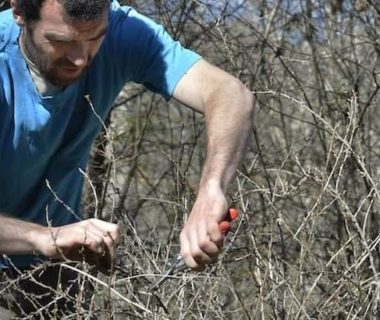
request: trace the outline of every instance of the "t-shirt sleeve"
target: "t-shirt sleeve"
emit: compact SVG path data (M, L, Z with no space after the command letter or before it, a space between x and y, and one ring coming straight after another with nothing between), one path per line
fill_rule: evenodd
M5 102L4 92L3 85L3 81L0 75L0 111L1 113L1 108L2 106Z
M149 89L155 92L159 93L167 99L171 97L177 84L182 77L201 57L196 53L183 47L178 41L174 41L170 35L165 31L163 27L154 22L150 19L140 14L133 9L128 7L119 7L111 9L111 13L109 29L107 36L107 40L112 47L112 55L108 55L112 63L117 66L115 70L119 74L118 78L125 82L132 81L142 84Z

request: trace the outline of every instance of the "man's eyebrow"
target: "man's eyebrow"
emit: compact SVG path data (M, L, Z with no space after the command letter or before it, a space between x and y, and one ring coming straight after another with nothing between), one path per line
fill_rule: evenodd
M50 40L57 41L68 42L72 40L72 39L64 35L58 33L52 32L45 32L45 37Z
M53 41L68 42L74 41L73 40L73 39L62 34L53 32L46 32L45 35L46 38ZM91 38L86 40L89 41L96 40L102 37L106 33L108 28L106 27L104 27L104 28L100 30L98 34Z

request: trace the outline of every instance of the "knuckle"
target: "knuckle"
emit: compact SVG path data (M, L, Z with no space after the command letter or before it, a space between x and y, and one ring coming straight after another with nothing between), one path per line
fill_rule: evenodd
M204 239L200 241L199 244L200 249L202 249L204 251L208 249L210 245L210 241L208 239Z
M87 237L87 228L86 230L85 226L79 225L77 225L73 231L75 234L76 235L80 237L80 241L85 242Z
M99 243L97 239L95 238L93 239L89 239L89 244L90 242L92 246L97 247L99 246Z
M196 269L198 267L198 263L192 258L190 254L189 254L185 256L184 256L181 254L186 265L192 269Z
M211 225L209 231L210 237L214 239L215 238L222 237L222 232L221 234L220 228L218 223L215 223Z
M185 249L181 248L180 253L181 257L186 261L191 256L190 251Z
M97 245L95 240L89 239L85 244L86 246L93 250L97 248Z
M188 265L191 269L196 270L200 269L200 265L198 263L194 262L193 263L189 263Z
M95 248L97 250L95 251L99 251L103 250L104 245L104 241L103 241L102 237L94 237L94 238L90 240L91 244L91 246Z
M223 235L219 228L219 226L216 226L218 227L212 229L210 233L210 236L211 240L215 242L215 241L219 241L223 239Z
M203 257L203 255L204 255L202 250L198 247L196 248L192 248L191 251L191 256L196 260L197 260Z

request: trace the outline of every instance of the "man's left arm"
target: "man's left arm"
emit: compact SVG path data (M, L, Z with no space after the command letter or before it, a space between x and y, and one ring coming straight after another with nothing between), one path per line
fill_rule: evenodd
M223 237L218 225L223 219L228 209L228 205L226 197L227 187L235 175L238 166L243 156L251 130L253 121L254 98L252 93L236 78L220 69L208 63L204 60L200 60L182 77L174 91L173 97L186 105L204 114L206 123L206 137L207 141L206 160L204 164L200 181L198 195L187 221L181 233L181 255L188 266L196 270L201 270L205 265L215 261L222 245Z

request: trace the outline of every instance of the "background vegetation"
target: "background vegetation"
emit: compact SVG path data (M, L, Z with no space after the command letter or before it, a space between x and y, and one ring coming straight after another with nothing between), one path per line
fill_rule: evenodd
M185 272L170 279L154 292L148 287L157 280L167 260L178 251L179 233L196 195L198 178L204 158L204 125L202 117L172 101L168 102L137 85L128 85L120 96L102 134L93 150L84 199L85 213L109 220L122 222L123 240L119 250L118 269L111 278L87 279L96 285L96 308L102 310L105 317L119 319L373 319L380 317L380 236L379 139L380 135L378 103L379 95L379 43L380 2L375 0L264 0L136 1L127 3L164 25L173 37L201 54L208 60L240 78L252 91L260 104L246 157L229 192L231 204L239 209L240 216L226 240L223 254L217 264L200 273Z

